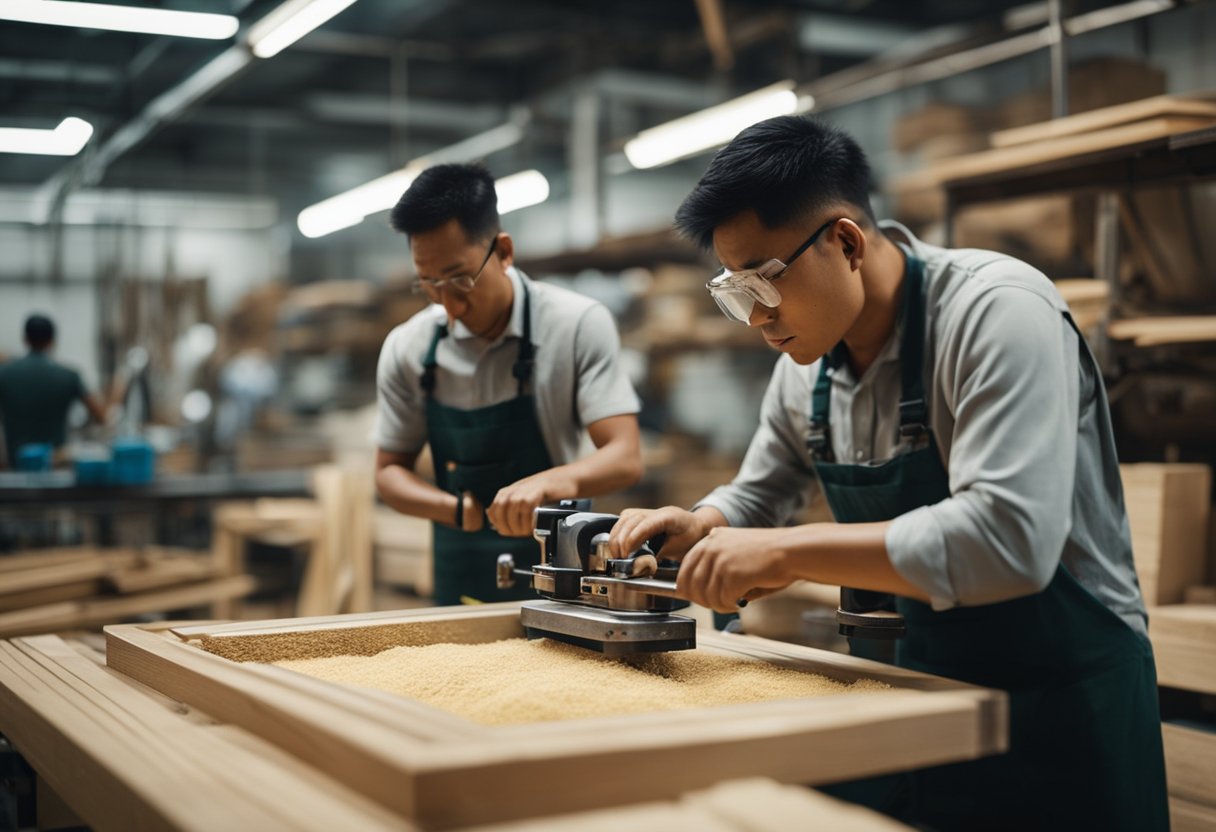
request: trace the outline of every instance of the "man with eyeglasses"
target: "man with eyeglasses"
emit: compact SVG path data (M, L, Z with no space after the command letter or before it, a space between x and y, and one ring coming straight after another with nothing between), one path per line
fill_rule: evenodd
M619 340L614 321L605 306L561 287L534 282L513 266L513 240L500 226L494 180L483 166L446 164L423 170L390 213L393 228L408 236L420 291L434 303L390 332L379 358L376 480L379 496L396 510L434 522L434 600L441 605L460 603L463 598L486 602L534 597L530 589L499 590L494 582L497 555L511 552L521 567L537 562L540 549L531 537L534 508L563 499L593 497L633 485L642 475L636 395L618 362ZM437 485L432 485L414 473L417 458L429 443ZM580 458L580 446L586 435L596 450Z
M727 316L754 328L781 355L761 407L760 423L737 477L692 508L627 509L610 537L618 553L665 532L664 556L682 559L677 586L682 596L722 612L802 579L844 587L838 618L856 653L873 655L871 636L898 636L893 658L900 665L1009 692L1010 747L1004 755L835 787L836 792L931 829L1167 829L1168 819L1154 661L1133 560L1107 401L1099 369L1050 281L1031 266L999 253L928 246L895 222L875 222L869 200L871 174L863 152L850 136L814 120L787 115L748 127L718 154L676 215L678 229L717 255L724 267L706 286ZM836 522L788 526L812 497L824 497Z

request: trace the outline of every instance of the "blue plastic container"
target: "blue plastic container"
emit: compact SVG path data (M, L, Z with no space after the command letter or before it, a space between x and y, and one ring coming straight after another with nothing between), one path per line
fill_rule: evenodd
M155 451L149 443L141 439L121 439L114 442L112 447L113 453L111 470L112 481L118 484L143 484L153 481L155 469Z
M16 452L15 466L17 470L32 472L50 471L52 467L53 455L53 446L45 443L30 443L19 446Z
M110 459L79 459L74 462L75 482L79 485L103 485L112 481L112 463Z

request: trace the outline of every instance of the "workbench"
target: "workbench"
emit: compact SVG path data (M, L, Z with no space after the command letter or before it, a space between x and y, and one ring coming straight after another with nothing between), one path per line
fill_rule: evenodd
M122 625L107 628L106 662L95 643L43 635L0 642L0 727L55 795L97 829L447 829L547 817L519 828L569 829L565 815L596 810L577 822L601 830L663 817L684 820L665 828L762 830L824 828L875 830L900 828L868 813L837 816L840 806L792 785L825 783L1001 753L1007 744L1007 700L1003 693L837 654L744 636L699 632L699 649L823 673L838 679L875 678L892 685L892 691L746 704L687 711L488 728L403 697L328 683L271 665L233 662L199 648L200 641L285 633L320 638L362 630L385 636L432 626L448 642L475 643L522 636L516 603L258 622ZM749 823L728 819L719 783L755 777L772 781L742 800L747 807L773 805ZM721 823L706 827L707 811ZM646 804L623 813L620 805Z

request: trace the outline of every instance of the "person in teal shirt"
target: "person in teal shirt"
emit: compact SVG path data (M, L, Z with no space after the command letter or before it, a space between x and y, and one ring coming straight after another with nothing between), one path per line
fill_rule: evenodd
M28 444L48 444L58 447L65 443L68 412L73 402L81 400L94 420L105 423L107 410L98 398L87 391L78 372L53 360L50 355L55 341L55 325L47 316L35 314L27 318L24 329L26 342L29 348L27 355L0 366L0 418L3 422L6 451L9 468L14 465L19 447Z

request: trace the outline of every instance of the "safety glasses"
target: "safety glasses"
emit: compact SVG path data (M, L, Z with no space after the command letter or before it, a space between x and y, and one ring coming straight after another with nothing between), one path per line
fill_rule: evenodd
M475 274L469 275L459 275L440 280L434 280L419 278L413 282L412 288L415 293L424 293L432 300L438 301L443 290L451 290L461 294L466 294L472 291L489 260L496 250L498 237L495 235L484 258Z
M728 319L748 324L755 305L759 303L769 308L776 308L781 302L780 292L771 282L781 276L797 258L810 248L825 230L836 222L837 218L828 221L819 227L794 253L786 262L776 259L771 259L754 268L732 271L725 269L707 283L706 287L717 304Z

